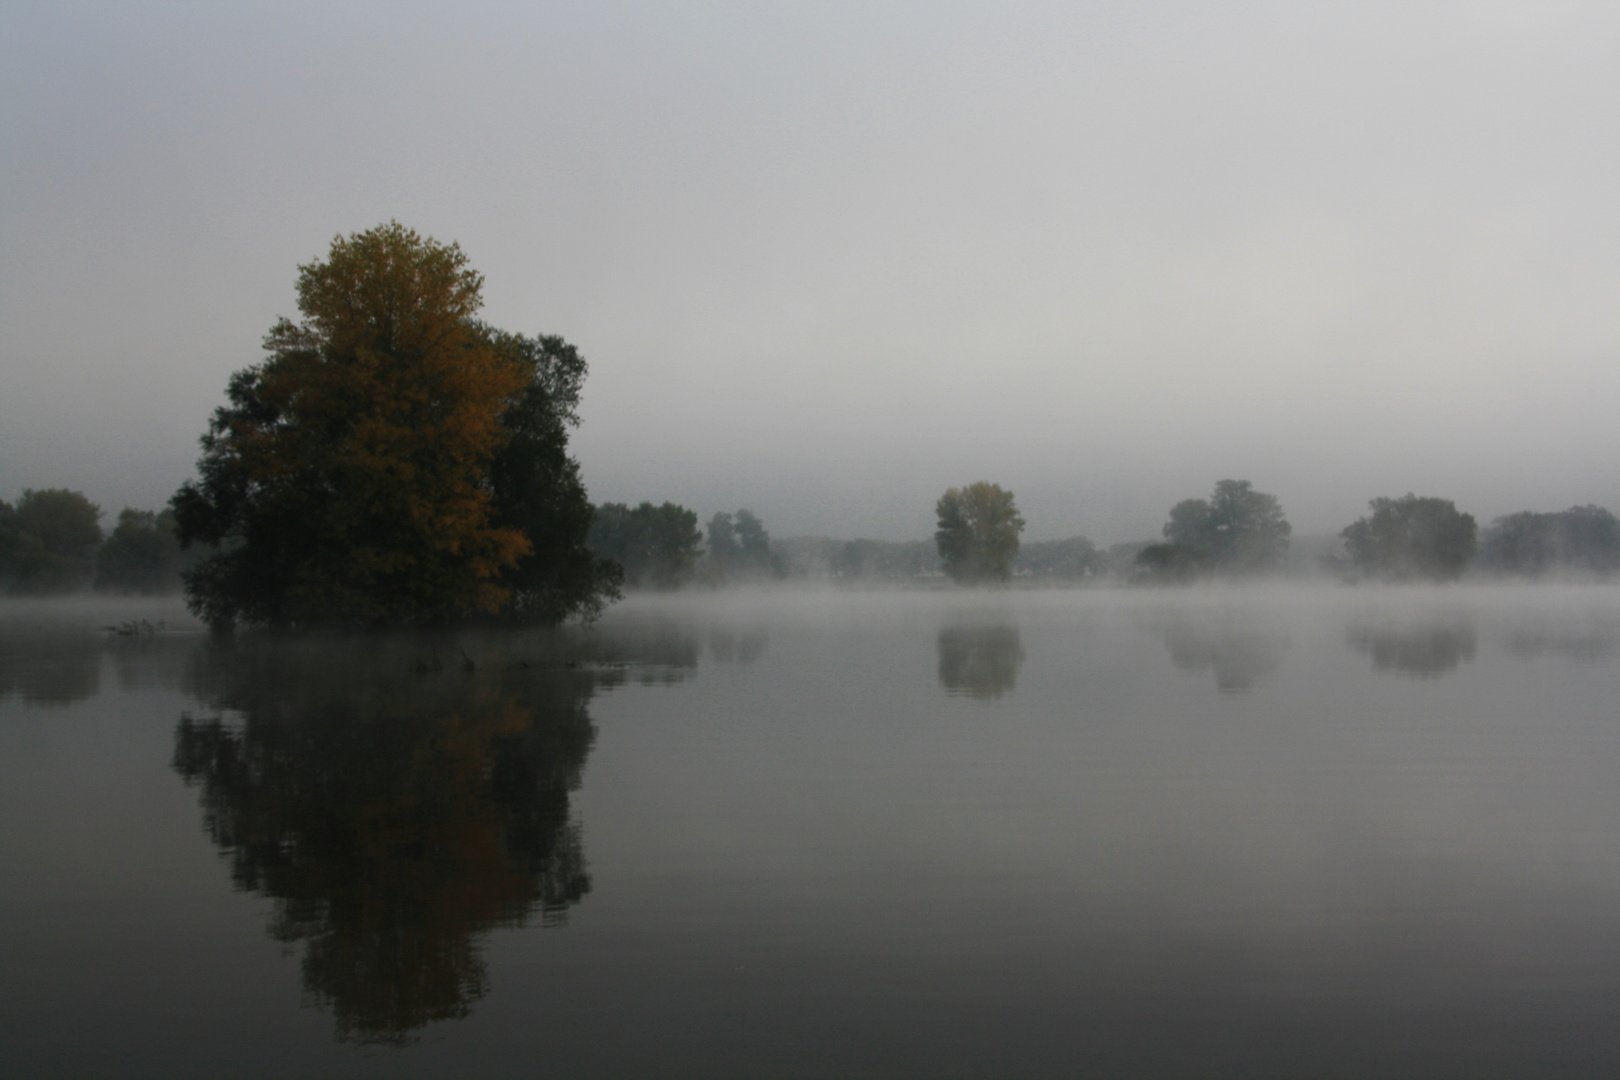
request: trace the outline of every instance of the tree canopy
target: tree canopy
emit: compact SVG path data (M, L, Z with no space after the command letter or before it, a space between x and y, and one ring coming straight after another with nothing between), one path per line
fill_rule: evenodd
M1459 577L1476 551L1476 522L1471 515L1458 512L1452 501L1435 497L1419 497L1411 493L1398 499L1379 497L1368 502L1371 513L1341 530L1353 563L1363 570L1392 579L1425 578L1443 581Z
M614 571L584 548L591 510L565 446L585 362L559 338L522 338L477 322L483 281L460 250L391 223L334 240L327 259L299 267L297 290L302 321L278 320L263 341L270 358L235 374L203 440L198 480L184 484L172 501L181 542L219 545L186 574L188 601L211 625L411 622L507 611L549 621L574 613L590 614L615 591Z
M1609 510L1590 504L1555 513L1521 512L1496 519L1481 537L1479 559L1486 568L1499 573L1532 576L1555 574L1609 575L1620 568L1620 523Z
M111 535L96 553L94 587L100 591L153 594L173 591L179 587L182 555L179 548L173 511L168 509L155 513L126 507L119 515L118 522Z
M508 609L518 617L552 624L575 614L595 615L609 597L617 596L624 572L617 563L594 552L587 541L595 517L575 461L567 455L567 428L578 424L577 407L588 366L576 348L557 336L528 337L492 331L496 346L520 365L528 377L525 387L499 416L507 440L492 460L489 476L494 498L495 524L523 533L530 549L497 576L497 585L509 591Z
M1292 529L1275 496L1254 490L1249 480L1218 480L1210 499L1187 499L1173 506L1163 532L1166 543L1146 547L1138 557L1139 564L1157 576L1181 580L1203 574L1251 575L1275 569L1286 555Z
M657 507L648 501L632 509L626 503L608 503L598 507L589 535L592 551L623 566L626 584L637 588L674 589L686 584L693 577L703 536L697 525L697 513L669 501Z
M26 490L15 506L0 500L0 588L14 592L39 594L66 592L84 586L91 574L93 556L103 536L99 521L103 511L79 492L63 489Z
M735 513L716 513L707 525L707 573L716 581L721 580L778 575L779 565L771 551L769 535L759 518L747 509L740 509Z
M945 572L954 580L965 583L1009 580L1025 523L1016 506L1013 493L991 483L980 481L963 488L949 488L936 503L938 525L935 538Z

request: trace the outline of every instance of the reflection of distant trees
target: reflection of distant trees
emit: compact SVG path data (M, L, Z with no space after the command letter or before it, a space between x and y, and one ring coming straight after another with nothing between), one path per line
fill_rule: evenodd
M64 706L93 697L101 691L104 658L111 658L120 689L130 692L175 684L186 657L199 640L195 635L166 633L153 625L153 633L125 636L102 632L10 627L0 628L0 701L15 693L26 705L40 707Z
M1477 637L1472 622L1459 618L1413 624L1355 627L1347 636L1351 645L1371 658L1376 669L1428 677L1435 677L1453 671L1463 662L1473 662L1477 647Z
M1248 691L1257 683L1268 679L1279 669L1290 642L1287 635L1252 623L1233 620L1204 621L1182 618L1164 627L1164 639L1175 667L1187 671L1212 670L1219 691L1231 693Z
M1612 657L1620 640L1614 625L1530 623L1515 627L1508 634L1506 646L1509 653L1524 660L1550 655L1579 663L1592 663Z
M762 655L768 642L768 632L761 628L740 631L729 628L716 628L710 632L709 643L710 654L717 663L750 665Z
M941 685L948 693L966 695L983 700L996 698L1013 690L1025 655L1018 626L1012 625L969 625L946 626L940 630L938 638L938 674Z
M598 687L611 687L633 680L645 685L672 684L683 680L697 668L702 651L702 641L689 625L675 620L644 620L627 624L598 626L570 640L568 663L584 667L595 675Z
M100 635L37 631L7 627L0 635L0 700L16 693L27 705L51 707L65 706L95 695L100 687L101 658L106 644Z
M580 836L569 805L595 734L586 706L598 685L622 680L631 663L622 650L601 643L567 656L515 635L507 639L253 640L199 650L190 678L193 691L223 716L180 721L173 765L187 781L200 787L207 831L229 857L236 886L274 900L270 931L280 941L304 943L303 978L308 993L333 1011L340 1039L406 1043L427 1023L464 1015L488 987L476 939L496 926L558 922L591 888Z

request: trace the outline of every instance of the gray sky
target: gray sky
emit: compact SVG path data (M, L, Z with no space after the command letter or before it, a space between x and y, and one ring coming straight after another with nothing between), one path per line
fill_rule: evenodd
M774 533L924 538L942 488L988 478L1014 490L1035 539L1086 533L1103 542L1154 534L1172 503L1236 476L1278 495L1299 532L1337 531L1377 495L1441 494L1479 517L1590 502L1620 508L1620 4L1004 4L77 5L60 1L0 7L0 498L47 485L83 489L106 509L158 506L191 473L200 434L232 371L260 360L259 340L278 315L293 315L296 265L324 255L331 238L391 219L462 246L486 279L487 318L512 331L562 333L593 365L575 449L595 501L678 500L701 513L750 506Z

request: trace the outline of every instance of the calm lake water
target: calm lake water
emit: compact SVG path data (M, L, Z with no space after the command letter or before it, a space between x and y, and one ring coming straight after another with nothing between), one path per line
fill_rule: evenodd
M1284 591L760 594L633 600L585 631L211 641L162 605L0 606L0 1073L9 1076L1376 1077L1620 1076L1620 588L1336 589ZM146 618L163 629L120 637L99 627Z

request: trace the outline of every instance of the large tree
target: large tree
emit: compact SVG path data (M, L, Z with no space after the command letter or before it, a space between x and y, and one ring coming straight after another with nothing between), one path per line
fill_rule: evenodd
M184 485L172 500L181 541L220 546L186 575L188 601L211 625L409 622L518 609L544 620L593 608L614 584L583 548L590 508L562 446L573 401L555 397L559 380L576 388L584 366L553 339L531 340L494 331L476 320L483 282L460 251L392 223L334 240L327 259L300 266L297 289L302 322L278 321L264 340L269 359L235 374L204 438L198 480Z
M734 514L722 512L715 514L707 526L707 546L708 574L715 580L747 578L758 578L779 573L780 567L771 550L769 535L760 519L748 509L740 509Z
M956 581L967 583L1010 579L1025 523L1016 507L1013 493L995 484L981 481L962 488L949 488L935 505L938 523L935 539L945 572Z
M1166 543L1145 547L1137 562L1156 576L1184 580L1202 574L1252 575L1274 569L1286 554L1292 529L1274 495L1256 491L1248 480L1218 480L1210 499L1187 499L1173 506L1163 532Z
M1398 499L1382 497L1369 501L1370 513L1341 531L1352 560L1361 569L1391 579L1427 578L1442 581L1460 576L1475 553L1477 525L1472 515L1459 512L1452 501L1434 497L1419 497L1411 493Z

